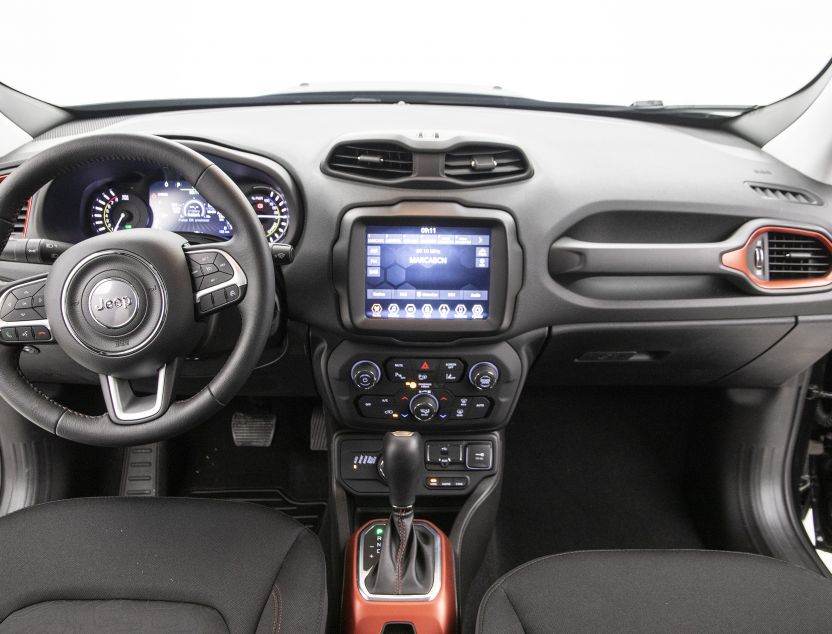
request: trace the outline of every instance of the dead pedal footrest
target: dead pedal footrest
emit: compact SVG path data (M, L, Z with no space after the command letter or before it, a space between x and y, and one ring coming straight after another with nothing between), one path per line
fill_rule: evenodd
M141 496L150 497L159 495L160 478L161 442L126 448L124 454L122 474L119 494L123 496Z

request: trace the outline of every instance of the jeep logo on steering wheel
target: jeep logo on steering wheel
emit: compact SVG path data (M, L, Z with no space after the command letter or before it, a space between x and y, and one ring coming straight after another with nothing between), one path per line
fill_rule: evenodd
M132 285L124 279L118 278L106 278L95 284L88 298L88 306L90 315L97 324L109 329L115 329L123 327L132 320L137 311L138 294Z
M122 297L118 297L110 299L99 298L95 308L98 311L116 308L125 308L131 306L133 302L132 298L127 296Z

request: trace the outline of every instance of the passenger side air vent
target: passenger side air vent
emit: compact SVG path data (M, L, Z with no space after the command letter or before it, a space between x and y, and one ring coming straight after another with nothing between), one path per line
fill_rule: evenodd
M413 152L398 144L386 142L356 142L337 145L331 152L326 161L326 167L332 172L348 174L361 179L390 181L410 177L413 173Z
M523 153L514 147L489 144L471 144L457 147L445 154L443 172L445 177L469 183L475 183L498 182L523 178L530 175L529 163Z
M756 229L742 247L724 252L720 258L723 266L743 274L750 283L763 290L777 292L808 292L832 286L832 241L826 234L816 230L770 225Z
M813 194L807 191L790 188L785 188L780 186L763 183L747 183L750 188L762 197L768 199L800 204L820 205L822 201Z
M800 280L822 278L829 274L832 267L832 256L828 247L818 238L808 235L800 235L791 233L771 231L767 234L769 280Z

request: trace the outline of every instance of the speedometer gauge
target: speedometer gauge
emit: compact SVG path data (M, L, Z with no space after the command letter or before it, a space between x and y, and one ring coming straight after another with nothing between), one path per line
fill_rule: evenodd
M253 207L257 216L260 221L269 242L279 242L283 240L289 227L290 219L289 207L284 195L279 189L266 186L254 186L248 196L249 200Z
M132 191L120 191L115 188L108 188L95 195L90 205L90 218L93 231L98 234L136 228L147 228L150 224L150 214L147 204Z

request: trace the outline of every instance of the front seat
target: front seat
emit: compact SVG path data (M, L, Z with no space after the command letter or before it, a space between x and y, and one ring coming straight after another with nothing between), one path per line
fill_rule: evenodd
M635 551L580 551L544 557L520 566L497 581L484 596L478 615L476 629L479 634L530 634L560 632L827 632L832 631L832 582L817 574L787 563L758 555L710 551Z
M325 565L320 543L312 532L282 513L250 504L190 499L89 498L52 502L19 511L0 519L0 632L241 632L323 632L326 626Z

